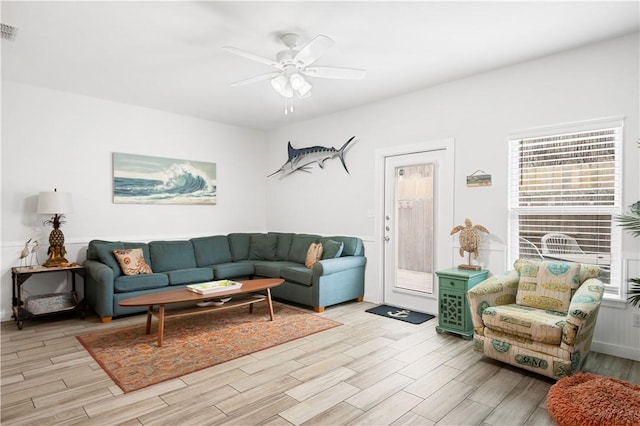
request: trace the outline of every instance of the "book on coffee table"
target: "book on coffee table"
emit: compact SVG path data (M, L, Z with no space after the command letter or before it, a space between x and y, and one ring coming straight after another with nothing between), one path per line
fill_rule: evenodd
M187 288L189 290L199 294L206 295L229 290L238 289L242 287L242 283L232 281L228 280L222 280L218 281L215 281L196 284L188 285Z

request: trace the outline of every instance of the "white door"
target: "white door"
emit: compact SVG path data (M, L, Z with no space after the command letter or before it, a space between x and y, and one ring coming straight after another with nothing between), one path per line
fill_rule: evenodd
M453 199L453 177L450 153L444 148L418 152L384 156L384 178L383 251L384 303L412 310L437 314L437 278L434 271L450 266L452 244L449 236Z

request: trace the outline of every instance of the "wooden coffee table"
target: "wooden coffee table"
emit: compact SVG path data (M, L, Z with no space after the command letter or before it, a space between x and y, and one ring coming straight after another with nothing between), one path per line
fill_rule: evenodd
M162 346L163 341L164 321L166 317L189 315L225 309L243 305L249 305L249 312L253 313L253 304L266 300L269 308L270 320L273 321L274 317L270 289L283 283L284 279L274 278L267 278L241 281L242 287L238 289L217 292L212 294L200 295L185 288L144 295L122 300L119 305L125 307L131 307L148 306L145 334L150 334L153 315L158 318L158 346ZM232 296L232 299L220 306L212 306L200 307L195 305L196 303L214 299L220 299ZM252 294L262 290L266 291L266 297L257 297ZM176 305L170 309L165 309L166 305Z

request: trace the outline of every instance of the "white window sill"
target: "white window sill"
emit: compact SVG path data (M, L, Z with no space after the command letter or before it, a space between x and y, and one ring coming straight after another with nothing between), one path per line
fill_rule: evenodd
M627 304L626 300L622 300L617 298L610 297L608 298L605 294L601 303L601 306L618 309L626 309L627 305Z

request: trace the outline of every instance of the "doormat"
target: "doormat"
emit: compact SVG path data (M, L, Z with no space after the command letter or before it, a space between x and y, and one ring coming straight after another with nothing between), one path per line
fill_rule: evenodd
M411 323L414 324L420 324L436 317L434 315L412 311L388 305L381 305L366 310L366 312Z

